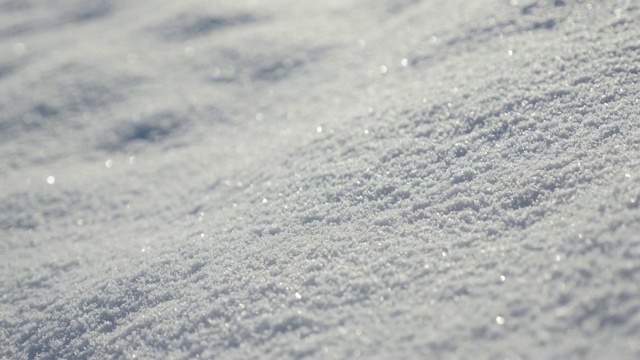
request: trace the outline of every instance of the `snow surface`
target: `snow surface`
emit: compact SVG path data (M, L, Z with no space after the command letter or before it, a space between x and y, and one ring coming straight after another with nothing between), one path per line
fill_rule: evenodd
M248 1L0 0L0 357L9 359L162 358L379 358L640 358L640 2L633 0L406 0Z

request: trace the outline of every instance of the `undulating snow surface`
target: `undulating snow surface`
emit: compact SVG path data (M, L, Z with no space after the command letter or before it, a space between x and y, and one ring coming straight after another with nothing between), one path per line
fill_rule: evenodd
M0 357L9 359L162 358L278 359L325 358L640 358L640 2L633 0L404 0L250 1L0 0Z

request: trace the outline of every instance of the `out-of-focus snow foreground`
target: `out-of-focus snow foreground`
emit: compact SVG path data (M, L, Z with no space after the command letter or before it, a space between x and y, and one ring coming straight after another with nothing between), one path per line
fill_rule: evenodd
M640 358L640 3L633 0L460 0L246 1L1 0L0 9L0 357L10 359L68 358L421 358Z

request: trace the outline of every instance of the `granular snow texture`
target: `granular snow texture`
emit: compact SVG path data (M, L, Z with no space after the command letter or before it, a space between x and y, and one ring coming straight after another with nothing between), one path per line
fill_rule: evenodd
M638 0L408 0L248 1L0 0L0 357L8 359L100 358L341 359L640 358L640 17Z

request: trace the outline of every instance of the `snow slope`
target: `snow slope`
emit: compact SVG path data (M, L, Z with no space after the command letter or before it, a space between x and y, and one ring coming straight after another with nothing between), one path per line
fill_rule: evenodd
M0 357L10 359L65 358L433 358L640 358L640 313L640 3L634 0L457 0L245 1L184 1L62 0L52 1L0 0L0 347Z

